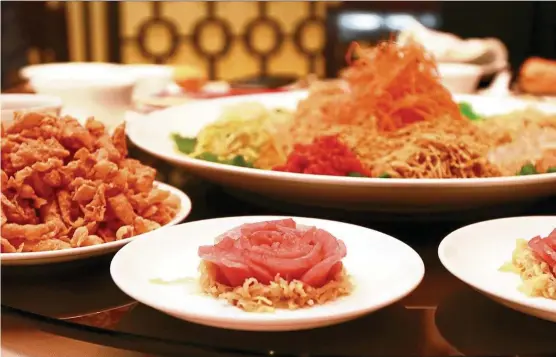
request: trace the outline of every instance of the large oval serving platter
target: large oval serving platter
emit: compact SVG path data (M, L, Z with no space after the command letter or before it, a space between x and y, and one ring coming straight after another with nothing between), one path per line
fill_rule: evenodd
M36 252L4 253L0 254L1 266L7 266L40 265L45 264L58 263L79 260L107 254L115 252L125 245L141 235L127 238L97 245L68 249ZM159 182L155 182L156 187L170 192L179 198L181 205L180 209L172 220L162 227L171 226L181 223L190 213L192 208L191 200L187 194L175 187Z
M355 210L407 213L414 212L446 212L485 206L503 205L512 202L524 201L556 194L556 173L525 176L468 179L389 179L342 177L288 173L237 167L190 158L176 150L170 136L174 131L185 136L196 136L203 127L217 119L225 107L242 102L258 102L270 108L283 108L294 109L299 101L307 96L306 90L271 94L249 95L237 97L198 101L170 108L129 120L127 124L127 133L133 143L149 153L190 170L201 177L227 187L260 195L284 202L308 205ZM469 102L477 111L484 115L502 114L532 106L549 113L556 113L556 105L545 103L534 104L520 99L501 97L467 96L456 96L456 100Z

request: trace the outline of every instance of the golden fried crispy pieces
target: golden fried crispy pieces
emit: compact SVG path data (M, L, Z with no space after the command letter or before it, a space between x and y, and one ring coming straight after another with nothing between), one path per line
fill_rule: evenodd
M37 113L26 113L18 116L10 127L1 127L1 253L30 252L65 249L95 245L126 238L158 228L172 220L180 208L180 202L178 198L153 186L156 170L128 157L124 124L116 128L112 136L107 134L103 124L91 118L83 126L72 117L55 117Z

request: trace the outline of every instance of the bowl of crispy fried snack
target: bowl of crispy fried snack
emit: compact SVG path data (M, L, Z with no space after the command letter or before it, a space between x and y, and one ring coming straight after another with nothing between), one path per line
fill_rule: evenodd
M186 217L192 208L188 196L176 188L155 181L156 170L128 157L124 124L117 127L112 135L108 134L103 124L91 118L83 126L73 117L59 117L38 113L25 113L16 117L11 125L1 128L1 254L3 265L39 264L72 260L106 253L117 250L133 237L164 226L178 223Z

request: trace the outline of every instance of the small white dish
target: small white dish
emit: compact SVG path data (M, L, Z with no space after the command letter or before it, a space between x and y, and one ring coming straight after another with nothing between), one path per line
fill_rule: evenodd
M556 226L556 216L529 216L523 217L508 218L485 221L461 228L449 234L439 245L438 252L440 260L449 272L472 287L498 302L512 309L544 319L556 322L556 301L540 297L530 297L519 291L518 287L522 281L518 274L507 272L502 272L498 269L505 263L511 260L517 239L530 239L537 235L549 234Z
M147 233L119 251L113 259L110 269L113 280L120 289L137 301L177 318L204 325L229 329L259 331L279 331L309 329L335 324L359 317L398 301L410 293L418 286L424 275L424 264L418 254L404 243L388 235L356 225L319 219L292 217L299 224L316 226L328 231L346 244L347 254L343 262L354 283L354 290L350 295L322 305L295 310L277 310L271 313L246 312L222 300L207 296L200 292L197 279L200 260L197 253L200 245L214 244L215 237L226 231L243 223L282 219L287 217L265 216L244 216L212 219L192 222ZM195 278L188 282L173 284L154 284L151 279L175 280L184 278Z
M14 118L14 114L17 112L23 113L28 112L38 112L57 116L60 114L62 106L62 101L59 97L46 95L28 94L0 94L1 119L3 124L6 125L10 125Z
M453 93L460 94L469 94L476 91L479 81L483 72L481 66L471 64L453 63L440 63L438 66L439 73L441 77L441 83L449 90Z
M11 253L0 253L1 266L28 265L34 265L55 263L78 260L106 254L116 251L141 235L133 237L93 246L75 248L62 250L37 252ZM175 218L163 227L175 225L180 223L190 214L192 207L190 198L182 191L172 186L159 182L154 183L158 188L169 191L178 197L181 203L181 207Z
M83 122L89 117L93 116L107 126L108 130L112 130L124 120L125 112L132 106L132 94L135 86L136 78L130 74L123 72L118 66L114 67L110 66L102 69L88 71L84 70L76 70L70 66L65 72L60 67L50 72L45 71L30 78L29 82L32 88L38 93L59 96L63 102L63 114L72 116Z

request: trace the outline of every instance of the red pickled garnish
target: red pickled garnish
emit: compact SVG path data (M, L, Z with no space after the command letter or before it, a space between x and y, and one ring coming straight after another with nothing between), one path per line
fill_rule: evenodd
M294 150L289 155L285 164L276 166L271 170L286 172L338 176L352 176L355 174L362 176L371 176L370 171L364 168L360 161L357 157L347 146L340 142L337 136L322 136L317 138L310 144L306 145L298 144L294 146Z

